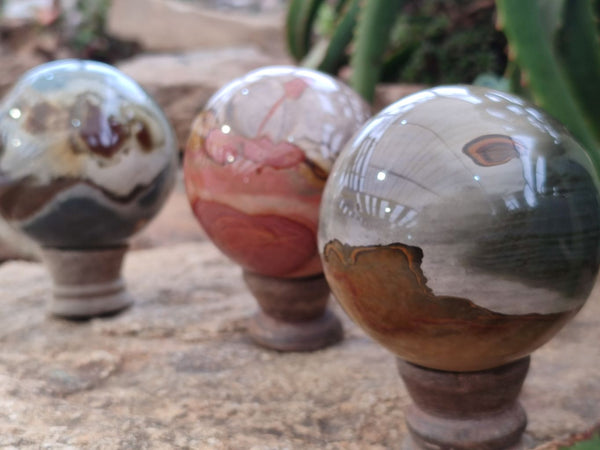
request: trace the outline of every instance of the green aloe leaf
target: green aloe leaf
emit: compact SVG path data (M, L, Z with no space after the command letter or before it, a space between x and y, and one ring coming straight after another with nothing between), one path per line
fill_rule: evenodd
M600 433L598 433L589 440L577 443L572 446L568 447L560 447L560 450L596 450L600 449Z
M307 54L309 50L311 41L311 35L317 12L324 0L291 0L288 9L286 20L286 31L287 43L290 53L297 61L301 61Z
M565 3L564 15L565 19L563 26L558 35L558 49L563 65L567 68L566 75L575 99L583 110L585 123L594 134L596 140L600 143L600 42L597 34L593 8L590 0L570 0Z
M329 44L321 62L317 68L322 71L333 74L336 74L341 66L346 62L347 58L346 50L352 39L354 29L356 25L357 18L359 11L359 0L351 0L343 15L339 21L331 38Z
M562 122L588 151L597 169L600 170L600 146L589 126L582 110L571 90L571 85L569 77L565 72L567 68L562 64L553 47L552 42L546 39L547 32L541 18L540 2L536 0L497 0L500 25L503 29L509 42L512 56L518 64L526 80L536 103ZM569 0L573 1L586 1L584 0Z
M563 25L563 13L566 0L546 0L539 2L540 16L545 38L550 42L553 42L556 36L556 34Z
M352 87L368 101L373 102L376 84L380 78L384 55L389 43L390 33L399 12L405 2L401 0L363 0L360 4L360 11L354 36L354 50L351 57L350 64L352 71L350 83Z

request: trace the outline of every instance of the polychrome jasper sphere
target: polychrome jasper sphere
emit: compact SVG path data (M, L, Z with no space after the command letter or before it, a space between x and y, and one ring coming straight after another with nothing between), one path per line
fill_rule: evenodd
M550 339L584 304L596 277L599 262L600 214L598 179L585 152L559 124L538 109L512 95L477 87L447 86L424 91L402 99L375 116L344 149L334 167L324 193L320 220L319 243L326 277L333 292L348 314L375 339L404 360L430 368L453 371L470 371L488 369L523 357Z
M222 251L246 270L263 275L277 277L303 277L322 273L316 242L319 208L323 188L333 162L343 145L369 117L369 108L354 91L330 77L315 71L291 67L267 67L249 73L225 86L214 95L193 123L184 158L184 172L187 194L195 215L211 239Z
M0 212L4 218L44 246L66 248L108 247L123 244L128 237L143 227L161 207L172 187L177 166L177 145L172 128L155 102L132 80L111 66L91 61L64 60L41 65L25 74L7 95L0 107L0 128L2 146L0 150Z

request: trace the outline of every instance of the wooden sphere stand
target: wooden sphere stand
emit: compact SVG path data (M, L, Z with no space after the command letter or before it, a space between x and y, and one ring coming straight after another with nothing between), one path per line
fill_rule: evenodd
M128 246L110 248L92 249L68 249L42 248L42 256L52 278L53 284L53 296L49 306L49 312L54 315L69 319L86 319L99 316L111 315L127 308L132 304L133 300L127 291L121 275L121 269L123 260Z
M244 271L243 277L247 286L261 308L252 318L249 325L249 336L258 344L267 348L282 351L314 351L336 343L342 339L343 333L340 321L327 307L330 290L323 274L302 278L277 278Z
M520 440L528 422L524 411L517 399L529 367L530 357L526 357L493 369L471 372L446 372L426 368L398 359L399 372L414 403L408 407L405 416L410 435L404 443L404 450L440 450L444 449L461 450L515 450L521 448Z

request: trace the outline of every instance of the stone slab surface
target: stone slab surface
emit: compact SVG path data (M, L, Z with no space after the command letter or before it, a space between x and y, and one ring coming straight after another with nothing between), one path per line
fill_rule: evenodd
M175 186L168 200L156 217L138 234L133 236L130 242L130 246L135 250L161 246L166 246L186 242L207 240L206 235L196 220L189 204L185 191L182 172L180 169Z
M284 24L285 8L281 7L262 10L259 15L236 10L222 11L206 8L201 3L181 0L113 0L107 22L108 31L118 37L139 42L146 51L157 52L188 51L209 48L234 47L242 45L251 45L275 55L286 55L284 37Z
M241 270L218 252L211 243L198 236L187 241L167 241L162 245L130 252L123 272L137 304L119 316L74 323L48 317L43 309L50 296L50 281L41 263L13 261L0 266L0 448L36 449L119 448L298 449L399 449L404 435L403 409L410 401L397 373L393 356L369 339L334 305L344 322L346 337L342 344L310 354L283 354L254 347L245 334L247 323L256 306L241 280ZM521 398L529 414L528 447L534 447L592 427L600 420L600 285L582 312L552 341L536 353ZM148 228L157 245L161 233Z

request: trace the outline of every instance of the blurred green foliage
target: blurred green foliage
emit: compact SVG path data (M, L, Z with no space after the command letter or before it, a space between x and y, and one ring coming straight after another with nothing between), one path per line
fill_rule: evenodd
M290 0L287 21L287 38L291 55L303 65L336 75L348 66L350 85L368 101L373 101L376 84L380 82L405 82L431 85L463 83L476 83L499 89L510 90L533 101L563 123L588 151L600 174L600 17L600 0Z
M599 2L595 0L497 0L498 24L508 38L511 60L507 76L512 91L529 98L563 123L587 150L600 174L600 75L600 33L598 21L600 14Z
M116 38L109 33L107 25L108 16L112 0L77 0L74 9L63 9L57 25L62 39L62 44L71 52L74 57L101 61L110 63L133 55L141 50L137 43Z
M76 53L81 54L87 53L91 50L99 49L107 46L107 32L106 23L109 9L111 5L111 0L78 0L76 4L76 9L79 19L69 39L69 44Z
M495 29L495 9L493 0L368 0L291 0L287 19L288 43L291 54L304 65L334 74L347 65L352 68L353 87L368 99L372 99L374 87L373 82L408 82L428 84L471 83L481 74L501 75L506 68L505 39L503 34Z
M390 47L392 58L383 71L383 81L403 81L430 84L460 83L471 82L482 73L502 74L506 65L505 47L506 41L503 34L494 29L494 11L493 2L474 2L470 0L426 0L411 2L405 5L391 32ZM400 61L395 61L393 56L401 56Z
M577 443L572 446L566 447L561 447L560 450L596 450L600 449L600 432L598 432L588 440Z

